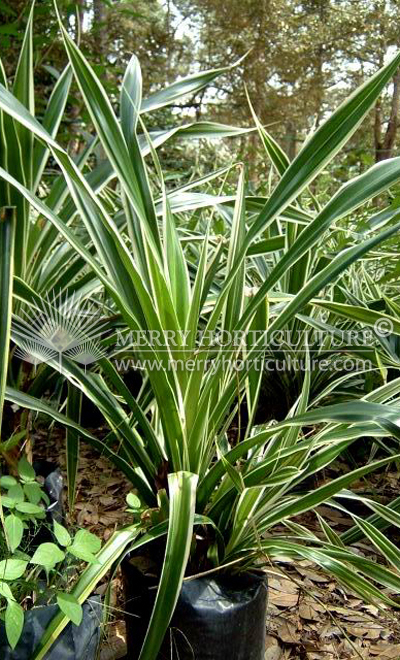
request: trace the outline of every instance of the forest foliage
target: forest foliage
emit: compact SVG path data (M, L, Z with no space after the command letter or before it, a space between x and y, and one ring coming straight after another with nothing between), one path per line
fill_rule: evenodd
M72 36L79 41L83 52L102 79L109 94L116 99L124 70L132 53L136 54L142 65L145 92L153 91L180 77L196 71L239 63L215 81L211 87L200 91L155 116L154 125L175 126L178 118L211 119L238 126L252 125L248 96L259 119L292 159L311 130L315 129L343 99L370 75L378 70L399 45L398 27L400 8L395 0L235 0L226 3L216 0L60 0L60 10ZM395 73L392 84L385 92L346 148L345 157L333 163L332 174L340 181L364 170L374 162L395 155L398 117L399 73ZM37 98L44 105L58 76L66 64L66 57L59 35L55 11L50 0L39 0L36 5L35 18L37 29L34 36L35 84L42 92ZM7 74L13 76L29 12L29 3L24 0L0 0L0 49ZM79 92L72 87L64 123L65 139L79 150L79 135L91 129L90 120ZM255 163L257 159L257 137L253 135L230 144L228 148L241 158L251 148ZM184 152L168 154L171 167L179 171L187 165ZM250 175L255 185L261 181L260 169L250 164Z

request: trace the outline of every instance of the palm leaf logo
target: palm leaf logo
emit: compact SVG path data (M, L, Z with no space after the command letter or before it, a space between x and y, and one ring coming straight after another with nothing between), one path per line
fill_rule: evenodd
M70 296L67 291L64 295L48 295L39 301L35 300L32 306L23 308L21 314L13 318L12 333L17 346L15 353L19 358L36 366L43 362L50 362L58 359L59 367L61 371L62 355L86 366L107 355L101 344L101 338L105 331L105 321L102 317L101 311L97 303L74 293Z

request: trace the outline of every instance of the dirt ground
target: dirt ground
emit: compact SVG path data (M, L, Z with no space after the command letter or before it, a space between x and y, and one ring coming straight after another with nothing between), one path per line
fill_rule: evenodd
M400 660L400 614L387 607L380 609L372 605L364 604L358 596L348 591L308 561L295 561L288 559L268 568L269 595L265 660ZM116 528L131 521L125 512L125 497L130 488L122 475L103 457L98 456L87 445L81 443L75 512L70 517L69 523L84 526L106 541ZM105 631L105 637L101 653L101 660L113 660L124 657L126 652L122 592L118 575L114 582L114 596L111 605L111 615ZM54 461L56 457L61 468L65 467L63 433L53 432L50 443L47 431L34 434L34 456ZM371 489L380 496L380 501L391 501L398 493L398 473L389 471L372 482L355 484L360 490ZM339 533L350 523L341 513L325 507L320 511L332 527ZM356 544L357 552L372 559L376 558L374 551L366 542ZM312 530L316 522L312 514L302 517L301 522Z

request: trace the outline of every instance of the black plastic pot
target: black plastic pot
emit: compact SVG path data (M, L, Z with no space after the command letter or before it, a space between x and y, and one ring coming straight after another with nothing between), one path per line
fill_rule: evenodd
M265 575L249 573L243 575L226 577L216 574L185 581L169 628L158 656L158 660L170 660L174 658L181 660L263 660L265 652L265 627L267 599L267 584ZM126 603L125 601L128 655L129 660L138 659L150 617L156 593L157 579L146 576L127 559L122 564Z
M36 474L44 479L43 489L49 497L50 503L46 510L47 516L50 522L56 521L62 524L64 516L64 511L62 499L63 483L63 479L61 471L59 467L53 463L48 461L40 460L33 463Z
M42 460L33 462L33 464L36 474L44 479L43 488L48 497L50 502L46 509L46 517L47 525L40 525L38 528L32 541L31 548L35 548L42 543L47 542L52 542L53 538L51 530L53 527L54 520L63 525L65 515L62 497L64 483L61 471L59 467L53 463Z
M77 626L71 623L66 626L45 656L46 660L96 660L100 640L102 612L102 608L99 596L95 596L83 605L83 616L81 624ZM26 612L24 625L21 637L14 651L9 646L6 638L4 624L0 623L0 660L31 660L34 652L39 643L45 629L52 618L59 610L58 605L50 605L43 607L39 607Z

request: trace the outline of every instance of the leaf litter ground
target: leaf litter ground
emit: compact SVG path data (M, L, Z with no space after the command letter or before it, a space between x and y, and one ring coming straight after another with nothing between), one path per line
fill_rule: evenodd
M373 605L366 604L355 594L344 588L334 579L321 572L311 561L283 559L267 569L269 583L269 595L265 660L400 660L400 614L389 607L379 609ZM107 460L82 443L77 481L76 508L68 522L84 527L106 541L117 527L130 522L130 517L125 511L125 498L130 489L129 483ZM101 660L114 660L125 657L126 652L122 592L120 579L117 575L109 620L101 653ZM354 485L354 489L363 494L373 495L384 504L397 496L399 472L391 470ZM64 437L61 432L53 431L51 444L48 440L48 432L40 431L34 435L34 457L58 462L65 473ZM349 526L349 520L338 511L325 506L318 511L339 534ZM359 554L375 561L382 561L368 543L362 541L355 545ZM296 520L316 533L317 523L314 514L305 514ZM394 535L391 539L397 543L399 539ZM336 470L341 471L344 466L338 465ZM104 591L106 585L101 585L99 591ZM388 593L398 599L398 594Z

